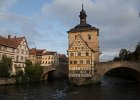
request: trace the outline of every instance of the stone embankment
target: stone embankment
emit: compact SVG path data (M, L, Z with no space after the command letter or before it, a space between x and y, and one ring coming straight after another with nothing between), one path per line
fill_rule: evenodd
M6 78L8 79L4 78L0 78L0 85L6 85L11 84L15 84L16 82L15 78Z

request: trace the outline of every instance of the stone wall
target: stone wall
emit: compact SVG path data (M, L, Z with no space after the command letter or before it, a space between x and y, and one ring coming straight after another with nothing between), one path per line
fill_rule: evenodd
M6 78L8 79L4 78L0 78L0 85L6 85L11 84L15 84L16 82L15 78Z

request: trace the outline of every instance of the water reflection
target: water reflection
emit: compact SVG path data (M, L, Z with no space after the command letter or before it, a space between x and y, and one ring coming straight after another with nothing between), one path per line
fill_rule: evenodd
M126 80L122 80L122 79L105 76L105 77L102 78L101 85L93 85L78 87L73 86L69 84L67 80L58 80L47 82L47 81L39 83L35 83L26 85L20 85L16 86L12 85L6 86L0 86L0 100L140 100L140 84L138 83Z

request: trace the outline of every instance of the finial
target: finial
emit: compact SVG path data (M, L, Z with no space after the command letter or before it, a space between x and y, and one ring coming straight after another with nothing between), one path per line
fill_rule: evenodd
M82 5L82 12L83 10L83 3Z

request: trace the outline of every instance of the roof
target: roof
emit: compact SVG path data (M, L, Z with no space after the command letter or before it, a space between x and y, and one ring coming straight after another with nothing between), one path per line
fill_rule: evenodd
M36 54L36 48L31 48L33 49L29 49L29 54L31 55L32 54Z
M73 28L68 31L68 33L71 32L80 32L85 31L94 30L99 31L99 29L95 27L93 27L89 24L86 22L86 17L87 17L86 13L83 8L83 4L82 7L82 11L81 11L79 16L80 18L80 24L77 25Z
M85 31L94 30L99 31L99 29L95 27L93 27L89 24L87 23L85 24L81 24L77 25L73 28L68 31L68 33L71 32L81 32Z
M67 58L65 54L59 54L59 59L63 59L63 60L67 61Z
M46 51L48 52L44 53L44 55L53 55L57 52L50 51Z
M38 56L42 56L45 50L46 49L39 49L33 48L29 50L29 54L31 55L34 54Z
M8 47L17 48L23 40L25 37L16 37L12 38L9 36L7 37L9 38L7 38L0 36L0 45L7 46Z
M45 50L46 49L37 49L36 54L38 56L42 56Z

